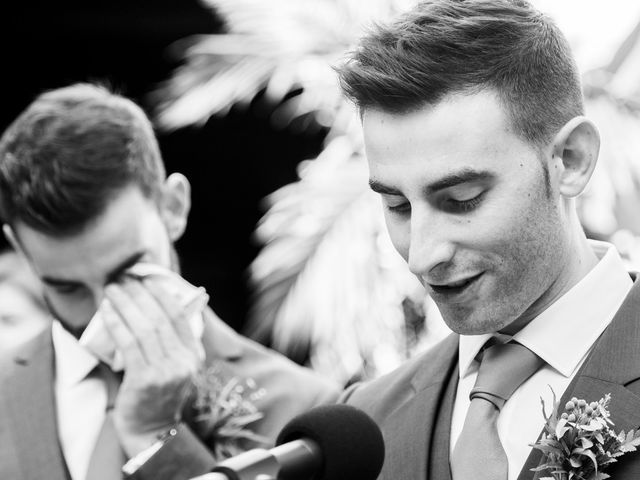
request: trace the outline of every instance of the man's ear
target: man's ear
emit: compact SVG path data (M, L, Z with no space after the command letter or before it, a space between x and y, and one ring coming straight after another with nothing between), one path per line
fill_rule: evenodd
M580 194L586 186L594 170L598 157L600 145L600 139L599 132L593 123L583 115L572 119L563 126L554 138L553 149L553 156L560 160L563 168L558 179L560 193L566 197L574 197Z
M167 177L163 186L163 190L160 208L162 217L170 237L171 241L176 241L181 237L186 228L187 220L191 205L191 191L190 184L186 177L179 173L173 173Z

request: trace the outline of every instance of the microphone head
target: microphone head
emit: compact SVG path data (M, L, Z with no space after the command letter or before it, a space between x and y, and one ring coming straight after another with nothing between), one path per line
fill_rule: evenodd
M375 480L380 472L383 464L385 451L382 434L376 423L364 412L352 406L343 404L335 404L316 407L293 418L283 429L278 436L276 444L279 445L299 439L307 438L316 442L322 452L322 466L312 480Z

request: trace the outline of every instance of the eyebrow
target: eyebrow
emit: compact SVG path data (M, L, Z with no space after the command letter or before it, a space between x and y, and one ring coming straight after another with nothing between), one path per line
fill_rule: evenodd
M492 172L484 170L463 169L463 170L448 175L428 185L425 190L428 194L433 193L455 186L466 183L489 180L494 178L495 176Z
M395 195L403 195L400 191L391 187L384 185L383 183L376 180L370 179L369 182L369 187L375 192L380 194Z
M459 171L449 174L426 186L424 190L426 194L432 194L445 189L465 183L490 180L495 178L495 174L489 171L483 170L463 169ZM395 188L388 186L377 180L371 179L369 183L370 188L375 192L382 194L393 195L403 195L401 191Z
M147 253L144 251L138 251L129 256L117 265L107 276L107 283L111 283L124 273L129 268L139 261ZM43 276L42 281L52 286L70 286L81 285L81 282L73 280L54 278L56 277Z

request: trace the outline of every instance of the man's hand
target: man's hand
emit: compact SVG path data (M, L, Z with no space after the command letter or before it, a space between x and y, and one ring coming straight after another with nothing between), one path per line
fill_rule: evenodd
M150 446L159 435L169 430L180 418L182 409L193 385L193 378L200 368L202 362L197 353L200 339L196 339L189 324L189 317L195 313L191 305L183 308L152 276L141 280L128 278L117 284L108 285L105 290L106 304L110 304L114 314L105 316L105 324L124 360L125 374L114 408L114 422L125 452L131 457Z

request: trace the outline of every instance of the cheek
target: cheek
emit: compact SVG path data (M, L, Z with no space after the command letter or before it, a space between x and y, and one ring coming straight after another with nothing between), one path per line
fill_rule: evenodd
M385 211L385 222L390 239L394 247L406 262L409 256L410 240L410 222L401 222Z
M555 216L549 201L538 188L530 189L525 184L520 191L511 189L493 201L491 206L481 216L470 221L465 228L472 227L468 230L472 235L472 241L481 249L487 249L501 256L523 255L528 256L529 251L538 249L541 238L545 236L545 230L549 229L550 219Z
M156 264L168 268L171 266L171 242L167 231L164 226L159 224L154 229L150 229L146 234L147 238L143 240L148 247L147 249L148 253L142 261Z
M492 250L500 259L499 268L502 273L504 283L518 289L536 290L546 283L547 272L554 272L561 262L560 253L562 249L562 226L557 212L546 198L537 197L527 204L507 212L501 217L499 225L491 235L493 239ZM502 285L506 290L511 288L506 285Z
M88 293L73 295L61 295L55 292L49 291L46 294L47 302L54 316L77 327L87 324L97 309L95 302L92 296Z
M155 264L167 268L171 268L171 264L170 243L162 243L155 246L147 258L143 259L143 261Z

